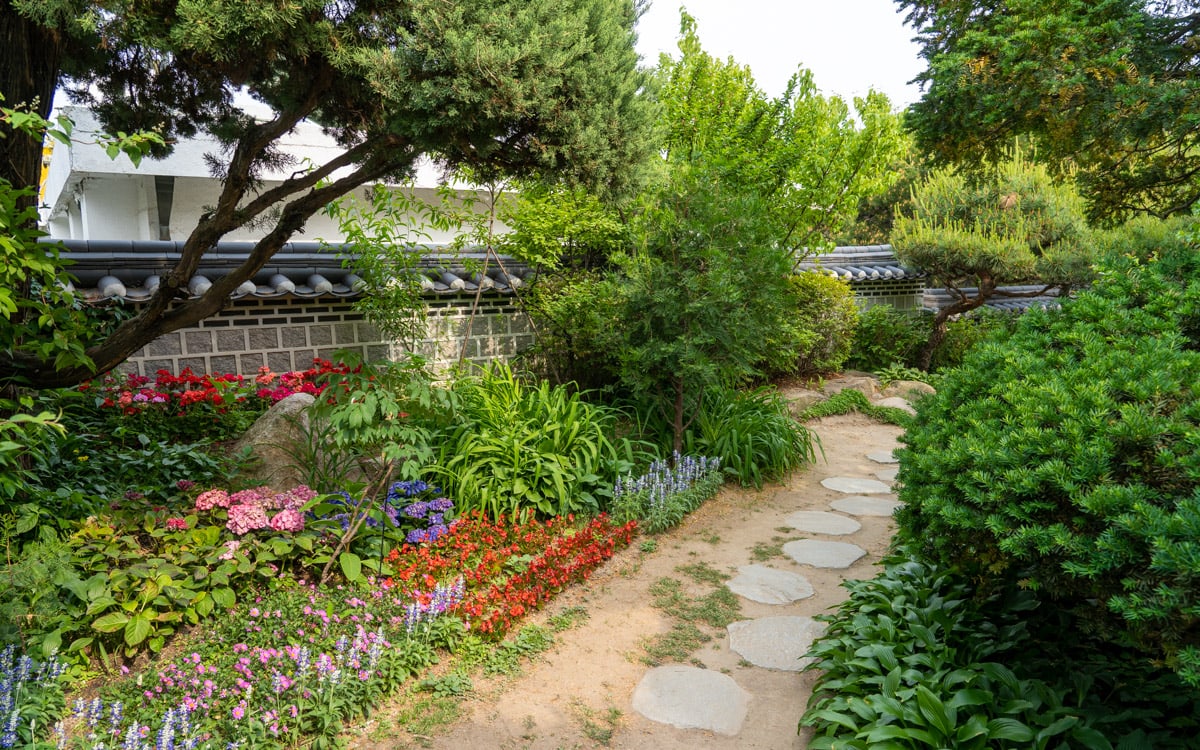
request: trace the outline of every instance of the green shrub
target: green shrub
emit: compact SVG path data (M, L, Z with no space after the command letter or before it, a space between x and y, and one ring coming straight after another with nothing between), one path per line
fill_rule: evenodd
M520 354L522 364L541 376L559 384L573 383L583 391L604 388L615 380L616 364L613 349L606 345L611 327L617 324L616 295L611 281L594 272L544 277L523 297L524 306L537 330L535 344Z
M475 377L463 378L453 387L461 399L459 421L444 434L433 471L444 478L442 482L447 495L455 499L460 514L478 510L495 519L538 514L543 516L596 513L607 505L615 476L633 464L625 463L612 437L616 413L583 400L580 394L544 381L533 387L519 380L505 364L493 364ZM628 443L622 442L628 459Z
M839 279L815 273L802 273L789 276L787 292L793 312L789 317L789 326L781 328L778 334L780 341L771 349L776 352L764 365L769 375L785 374L814 375L839 371L849 355L859 315L850 286Z
M916 311L909 312L898 310L888 305L876 305L860 312L849 357L845 362L848 368L869 372L873 372L895 364L916 368L918 355L929 335L930 318L922 312Z
M980 308L969 315L948 321L946 334L938 348L934 351L931 363L931 372L937 372L960 365L972 347L998 334L1002 328L1015 324L1021 313L1012 313L992 310L988 308Z
M972 350L961 367L948 371L937 394L928 398L903 439L907 446L901 453L900 535L918 545L926 558L962 567L967 574L998 585L1015 580L1080 609L1080 627L1107 628L1164 656L1191 683L1200 684L1200 403L1197 391L1200 343L1186 333L1200 306L1200 280L1184 286L1131 262L1103 273L1102 282L1056 312L1034 311L1024 314L1014 329Z
M762 388L747 391L725 388L710 388L705 393L700 411L694 423L685 433L686 452L693 454L719 457L727 475L737 479L744 485L760 487L764 481L780 478L787 472L815 459L820 440L815 435L791 418L785 403L774 389Z
M800 725L815 731L807 747L817 750L837 748L954 748L962 750L1046 748L1152 748L1179 750L1192 747L1200 721L1200 696L1170 672L1118 653L1079 635L1056 608L1039 600L1032 592L1015 588L983 594L949 570L912 560L902 549L874 580L844 582L851 594L834 616L824 616L830 627L813 643L811 668L821 672Z

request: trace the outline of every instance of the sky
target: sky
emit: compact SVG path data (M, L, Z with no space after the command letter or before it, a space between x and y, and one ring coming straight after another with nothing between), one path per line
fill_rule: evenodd
M865 95L871 87L886 94L895 108L902 109L920 98L919 86L907 83L925 69L912 38L915 32L905 24L893 0L651 0L651 7L638 22L638 50L647 64L656 64L662 51L676 57L681 4L695 20L702 49L720 59L732 56L738 64L749 66L757 84L770 96L781 96L790 77L800 65L812 71L816 86L825 94L837 94L850 103L853 97Z

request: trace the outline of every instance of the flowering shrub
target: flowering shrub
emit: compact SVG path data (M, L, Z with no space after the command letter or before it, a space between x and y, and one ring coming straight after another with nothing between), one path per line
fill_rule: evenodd
M240 536L254 530L271 528L276 531L289 532L299 532L304 530L305 520L302 508L317 497L317 493L303 484L285 492L275 492L265 486L240 491L231 495L224 490L214 489L202 493L196 498L195 507L197 512L224 511L227 517L226 528ZM268 517L267 510L278 510L274 516Z
M670 464L661 460L653 461L646 473L635 479L631 474L617 480L614 487L613 516L621 521L637 519L648 533L659 533L679 524L683 517L715 494L723 482L720 459L701 456L685 456L675 453Z
M63 691L58 679L63 671L63 665L53 657L39 664L24 654L18 655L14 644L0 650L0 748L30 747L37 733L43 731L61 712L63 705Z

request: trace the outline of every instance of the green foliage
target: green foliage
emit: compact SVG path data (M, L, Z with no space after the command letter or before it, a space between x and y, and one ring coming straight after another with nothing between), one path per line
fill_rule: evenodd
M906 115L921 151L934 154L941 163L971 164L997 155L1014 136L1027 137L1049 158L1074 164L1094 217L1112 220L1139 211L1159 216L1187 212L1200 196L1200 185L1194 178L1200 158L1193 116L1199 78L1191 44L1197 30L1196 0L1163 3L1126 0L1063 0L1049 4L1040 0L1015 0L1001 4L971 0L898 0L909 13L907 23L916 30L928 68L917 80L925 84L923 97Z
M493 364L476 376L459 379L453 387L460 400L458 422L447 428L439 445L435 473L442 477L446 493L454 498L460 513L479 511L494 519L566 515L570 513L594 514L608 505L613 479L632 456L622 456L613 437L615 413L584 401L579 393L541 381L536 387L521 382L507 365ZM621 441L626 454L630 453L628 441Z
M1064 291L1090 280L1097 249L1084 220L1082 201L1071 186L1055 182L1046 167L1035 163L1016 145L999 160L985 164L976 175L968 175L951 167L935 171L913 191L913 216L897 216L891 241L899 261L927 272L932 283L943 287L951 294L952 302L935 313L931 335L918 356L918 367L929 370L933 356L945 334L946 322L952 317L973 311L994 297L1031 296L1056 288ZM1000 287L1019 284L1039 284L1045 288L1031 293L1005 292Z
M855 389L847 388L807 408L796 417L801 422L830 416L854 413L860 413L878 421L903 427L908 425L911 417L907 412L899 408L875 405L861 392Z
M635 479L630 475L617 481L610 514L615 522L620 523L637 520L639 528L650 534L660 533L678 525L684 517L716 494L724 481L718 460L692 456L680 456L676 453L670 465L660 460L654 461L643 475Z
M846 366L852 369L873 372L896 364L916 368L921 345L928 339L930 318L920 311L902 311L887 305L875 305L860 312Z
M725 473L746 486L761 487L764 481L781 478L789 471L814 461L820 444L817 436L792 419L786 404L775 390L766 387L747 391L718 388L708 389L694 425L686 432L684 442L689 453L719 457Z
M501 252L540 268L548 269L597 270L607 267L610 256L628 246L632 240L628 225L622 221L613 209L602 204L596 196L581 190L535 183L522 184L515 205L501 207L501 217L512 230L499 238L498 248Z
M404 359L374 363L361 362L352 352L338 354L351 368L350 373L329 373L330 387L322 396L329 399L318 403L312 414L318 431L328 431L334 450L370 458L380 458L392 465L401 478L418 480L422 471L433 459L432 435L434 430L446 421L453 404L452 395L445 389L433 386L432 377L421 358L411 354Z
M902 551L885 562L885 570L873 580L844 582L851 595L828 620L828 630L812 644L810 668L821 672L800 726L814 729L808 746L817 750L876 747L985 749L1000 748L1189 748L1200 716L1200 697L1168 673L1111 652L1065 625L1052 605L1040 604L1028 590L981 595L963 578L938 567L912 560Z
M617 369L614 348L611 344L612 332L620 324L619 293L614 279L587 272L542 276L528 293L523 294L524 308L538 332L533 346L521 353L520 360L534 371L558 384L575 383L582 390L600 389L613 383Z
M770 356L765 368L769 374L792 374L808 376L839 371L849 356L859 317L859 312L848 284L838 279L816 273L802 273L789 276L786 291L793 311L785 320L789 325L779 329L785 339Z
M1026 312L1013 330L975 348L960 367L947 372L936 395L927 398L905 436L899 477L904 508L898 514L901 536L912 541L928 559L959 566L988 583L1018 580L1080 609L1080 625L1130 640L1163 656L1189 682L1200 685L1200 621L1196 616L1196 540L1200 533L1200 406L1195 389L1200 347L1194 324L1200 305L1200 282L1163 279L1154 268L1128 260L1103 272L1099 284L1056 312Z

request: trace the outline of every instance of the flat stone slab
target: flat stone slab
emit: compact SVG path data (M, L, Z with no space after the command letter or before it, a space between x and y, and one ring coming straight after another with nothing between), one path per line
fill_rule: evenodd
M836 510L854 515L865 516L892 516L896 508L904 504L892 498L857 496L835 499L830 505Z
M886 464L893 464L898 463L898 459L894 455L893 451L880 451L866 454L868 459L877 463Z
M823 634L826 625L807 617L795 616L780 616L734 622L727 626L731 649L756 666L769 669L788 671L800 671L815 659L805 656L811 647L813 640Z
M650 720L684 729L700 729L731 736L739 732L746 717L750 694L738 685L731 677L714 671L679 665L670 665L650 669L635 688L632 699L633 709Z
M847 516L821 511L797 511L787 516L784 521L786 525L802 531L830 535L842 535L854 533L862 528L861 523Z
M756 602L768 604L785 604L810 597L814 594L814 589L807 579L795 573L775 569L760 565L753 564L739 567L737 576L726 582L726 586L734 593Z
M876 472L876 476L882 481L887 482L892 482L897 478L898 472L898 468L891 468L885 469Z
M867 553L857 545L844 542L804 539L789 542L783 545L783 552L799 564L822 568L847 568Z
M886 493L892 492L889 486L877 480L873 479L850 477L830 477L820 481L823 486L828 489L849 494Z
M915 410L908 400L894 396L892 397L884 398L876 402L876 405L881 406L897 408L913 415L917 414Z

